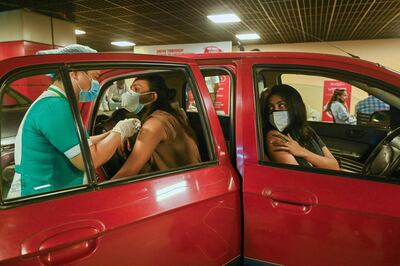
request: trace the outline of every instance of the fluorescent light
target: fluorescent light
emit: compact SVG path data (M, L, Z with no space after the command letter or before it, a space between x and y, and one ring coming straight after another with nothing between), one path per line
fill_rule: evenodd
M132 42L126 41L115 41L110 43L113 45L124 47L135 46L136 44Z
M75 30L75 34L78 35L82 35L86 34L86 32L82 30L76 29Z
M227 23L236 22L240 22L241 20L236 14L230 13L232 14L227 14L211 15L207 16L207 18L215 23Z
M237 34L236 37L240 40L253 40L260 39L260 36L258 34L254 33L250 33L248 34Z

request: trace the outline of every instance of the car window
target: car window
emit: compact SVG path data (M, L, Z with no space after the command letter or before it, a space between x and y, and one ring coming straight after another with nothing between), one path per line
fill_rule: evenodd
M332 79L326 77L314 75L291 74L286 73L281 75L281 82L295 87L301 94L306 105L307 111L307 119L310 121L315 121L329 123L337 123L353 125L363 125L383 127L390 127L390 122L389 105L375 96L369 94L360 88L342 80ZM344 108L348 115L346 118L337 117L341 114L334 113L328 108L330 100L334 98L335 91L344 91L345 98L338 96L339 101L343 104Z
M201 72L203 76L210 94L210 96L219 119L220 124L223 132L230 157L232 162L236 162L235 143L233 108L233 87L234 83L233 76L227 69L222 68L208 67L201 67ZM196 112L196 105L193 100L192 94L189 91L186 95L186 110L189 112ZM189 90L188 86L187 90Z
M103 80L100 76L102 86L100 95L96 102L92 126L92 135L98 135L113 131L120 121L127 119L137 119L141 126L124 140L121 146L111 155L110 159L96 170L100 183L124 179L130 179L134 180L139 176L150 177L155 174L160 175L185 168L198 167L200 163L213 160L213 156L207 120L202 105L197 88L196 83L188 78L187 70L180 68L171 68L165 67L161 69L148 67L139 69L133 67L129 69L115 69L115 77L111 73L107 73L107 78ZM190 101L196 108L196 112L189 111L181 103L185 101L183 97L186 93L191 95ZM152 92L157 94L157 99L152 102L151 97ZM156 132L151 131L156 128Z
M119 178L135 180L139 177L158 177L173 172L204 167L204 162L216 160L215 154L206 112L195 81L191 79L187 69L182 67L158 67L141 66L124 69L107 66L107 69L80 66L67 71L68 80L61 80L59 73L51 71L42 74L15 78L6 84L5 88L14 87L26 100L21 108L2 108L1 134L2 138L2 189L3 201L11 201L22 198L26 201L31 197L59 194L72 191L89 189L89 182L107 185L123 166L128 165L128 170ZM149 83L155 90L157 96L153 98L134 87L132 83L152 77ZM181 105L188 85L198 112L187 112ZM72 88L77 97L67 96L63 88ZM129 168L137 160L141 160L141 164L133 173ZM147 123L151 120L158 126L154 131ZM82 121L90 120L89 127L84 129ZM131 153L135 152L138 145L142 148L132 158ZM111 142L103 141L111 136L115 139ZM2 89L2 99L9 90ZM137 94L145 96L136 102ZM147 152L148 156L144 159L140 156ZM145 150L153 144L151 152ZM120 91L117 85L123 87L124 92ZM77 106L75 100L81 101Z
M69 159L80 153L80 141L77 133L76 122L72 114L69 102L62 88L64 84L60 79L56 87L50 76L54 76L54 72L45 74L19 77L9 81L1 92L2 101L1 116L1 170L2 198L8 200L45 194L65 189L82 186L87 183L85 170L79 170L72 165Z
M203 76L210 94L211 99L213 103L218 116L230 116L231 92L231 88L232 84L231 77L227 71L220 69L207 69L203 68L202 71ZM188 87L186 107L187 111L196 111L195 103L192 96L189 91L190 90Z
M275 67L255 69L254 80L257 95L256 102L259 110L260 156L263 161L291 165L312 170L320 168L366 175L384 176L386 178L398 176L395 158L387 155L390 149L396 149L397 136L391 134L392 126L397 127L391 120L390 114L397 112L397 106L388 104L382 99L386 99L396 105L396 96L390 93L389 89L365 77L358 77L351 73L339 75L328 70L315 70L315 74L309 69L288 69Z

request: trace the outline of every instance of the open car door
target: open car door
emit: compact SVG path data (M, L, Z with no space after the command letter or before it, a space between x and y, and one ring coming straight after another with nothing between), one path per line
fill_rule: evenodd
M8 59L0 62L0 91L2 98L7 88L11 86L33 101L52 83L46 74L55 73L60 76L65 88L70 111L75 122L80 151L84 158L87 181L77 185L66 185L60 189L33 193L22 197L9 198L2 180L0 220L2 235L0 242L0 264L13 265L54 265L65 264L94 265L208 265L239 264L241 252L241 209L238 177L231 165L221 129L199 69L193 60L168 57L121 54L78 54L72 55L31 56ZM179 84L190 84L196 105L200 132L196 132L202 159L200 163L159 171L149 172L110 181L104 168L94 170L83 121L87 122L87 131L92 135L104 114L112 118L113 110L102 109L101 102L108 86L118 79L118 75L110 75L102 81L103 87L95 103L81 113L73 92L69 75L70 71L109 70L123 70L124 79L134 78L137 73L161 74L168 82ZM62 121L54 127L62 136ZM1 123L1 136L8 125ZM4 102L0 111L5 111ZM12 143L7 147L14 149Z
M396 203L400 201L399 163L398 158L399 123L392 123L392 132L387 135L378 133L387 129L364 132L358 131L364 126L354 126L352 135L345 134L350 126L331 123L316 129L322 138L326 137L326 144L330 149L335 144L338 149L336 154L357 153L364 150L359 148L369 145L365 150L367 159L360 160L362 166L357 170L347 169L342 164L342 170L338 171L284 164L272 162L268 157L265 149L266 133L262 131L261 120L269 118L261 116L259 101L261 93L272 86L290 82L277 78L283 75L302 75L301 79L291 84L301 95L306 105L319 104L315 109L321 112L323 108L323 96L316 86L307 86L310 76L317 76L324 80L344 80L350 83L365 84L359 88L368 88L369 92L387 101L393 114L400 108L399 75L367 62L343 57L313 54L289 53L249 54L241 63L237 71L236 116L236 146L243 148L243 156L238 157L239 172L243 175L244 235L244 250L245 262L250 265L372 265L400 264L400 260L395 247L399 246L400 228L400 212ZM341 147L339 140L354 144ZM328 137L337 139L329 143ZM397 116L393 115L395 121Z

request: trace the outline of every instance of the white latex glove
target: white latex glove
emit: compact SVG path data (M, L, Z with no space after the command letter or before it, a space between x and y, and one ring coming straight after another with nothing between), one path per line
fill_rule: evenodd
M141 123L139 119L133 118L129 118L131 119L127 119L119 121L114 127L111 131L113 132L120 133L121 135L121 140L122 142L127 138L132 136L140 129L141 125Z

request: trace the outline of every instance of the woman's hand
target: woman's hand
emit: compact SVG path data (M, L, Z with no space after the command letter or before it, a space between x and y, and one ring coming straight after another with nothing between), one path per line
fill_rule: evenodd
M128 138L126 138L119 146L117 150L117 153L124 159L126 159L127 158L126 153L126 151L130 151L129 152L132 150L131 147L130 142Z
M278 132L277 132L272 135L273 136L279 139L277 140L272 140L271 143L274 147L274 151L285 151L291 153L293 156L298 157L305 157L307 154L307 149L301 146L298 142L293 139L292 139L290 135L285 135Z

